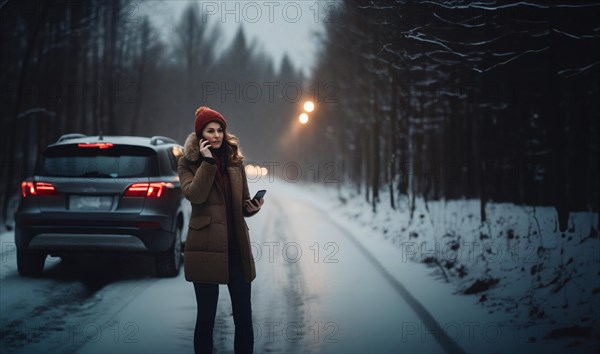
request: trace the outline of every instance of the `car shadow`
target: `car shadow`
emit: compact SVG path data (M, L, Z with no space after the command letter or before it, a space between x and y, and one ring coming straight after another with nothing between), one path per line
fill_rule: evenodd
M79 281L88 289L90 293L94 293L109 284L117 282L156 276L154 258L145 255L133 254L101 254L96 253L92 254L80 254L63 258L55 257L48 257L46 261L44 273L41 277L66 282Z

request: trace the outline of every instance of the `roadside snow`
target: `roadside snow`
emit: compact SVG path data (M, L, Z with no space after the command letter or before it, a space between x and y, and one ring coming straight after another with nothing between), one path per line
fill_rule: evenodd
M568 230L563 235L557 229L553 208L515 206L511 204L489 204L486 210L489 222L482 224L479 219L479 203L471 200L425 202L419 198L411 221L407 200L399 200L397 211L380 204L375 214L362 195L357 195L349 188L336 189L337 185L297 184L278 180L270 181L265 178L250 184L251 194L259 189L267 189L266 203L272 197L270 208L286 209L285 197L314 207L334 222L348 239L375 257L377 262L426 308L445 332L467 352L486 353L532 352L561 353L566 351L582 353L597 352L599 347L600 264L597 214L577 213L570 217ZM125 278L92 292L75 279L65 278L58 259L48 259L47 264L56 276L33 280L17 276L13 232L2 232L1 237L0 289L3 345L21 343L33 351L124 352L191 352L195 316L195 301L192 287L179 276L173 279ZM300 318L308 323L316 319L322 324L328 323L327 313L312 299L302 298L303 290L293 288L294 284L307 284L306 294L319 293L319 283L340 281L335 276L323 277L324 271L335 271L336 267L319 268L320 263L302 263L304 280L290 281L292 263L285 262L286 269L264 259L258 264L260 276L253 292L255 319L261 324L271 320L290 321ZM232 321L226 287L222 286L214 346L228 353L232 350ZM420 320L408 319L397 329L399 337L411 343L421 342L424 348L435 344L438 333L433 333ZM263 211L263 215L247 219L254 241L259 245L268 242L289 240L272 239L275 220ZM256 347L275 352L284 352L290 348L287 341L270 342L263 338ZM278 299L284 284L293 296L283 302L263 300ZM289 218L309 224L312 218L290 212ZM343 278L357 276L356 283L360 288L361 280L351 268L344 268ZM17 331L40 323L46 325L42 330ZM374 318L341 322L361 326ZM304 308L300 314L294 313L298 300ZM338 303L339 312L345 314L344 303ZM308 250L313 241L307 239L303 248ZM327 308L335 305L333 292ZM310 347L317 353L328 347ZM381 196L382 201L390 200L385 191ZM35 319L26 318L33 311L37 314ZM79 337L70 336L74 327ZM375 302L376 311L385 309ZM317 232L313 236L328 236Z
M584 353L597 351L600 346L600 286L597 279L600 274L600 247L598 235L598 214L583 212L571 214L569 228L563 235L558 229L554 208L490 203L486 208L488 221L482 225L479 218L479 201L471 200L425 202L419 198L411 222L407 199L397 202L398 210L388 207L389 194L383 191L376 214L364 199L364 195L357 195L348 188L337 190L336 185L304 184L275 181L269 188L282 191L319 208L365 246L431 313L446 332L468 352L505 352L524 351L563 352L567 350ZM420 324L409 324L405 330L426 340L432 340L432 335ZM430 277L438 282L423 282L421 277ZM414 287L410 284L428 284Z

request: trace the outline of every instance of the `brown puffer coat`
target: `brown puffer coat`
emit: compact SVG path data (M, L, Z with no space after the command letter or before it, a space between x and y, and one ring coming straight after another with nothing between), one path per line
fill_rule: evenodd
M224 196L215 179L217 166L202 160L198 145L199 141L195 133L191 133L187 138L184 147L184 154L178 161L178 172L183 193L191 203L192 209L187 238L185 243L184 260L185 280L192 282L227 284L229 279L228 262L229 253L228 248L227 215ZM235 238L238 243L241 256L245 282L251 282L256 276L254 260L251 251L249 233L244 217L251 216L257 212L249 215L244 205L246 200L250 199L244 165L227 166L231 187L232 209L235 226Z

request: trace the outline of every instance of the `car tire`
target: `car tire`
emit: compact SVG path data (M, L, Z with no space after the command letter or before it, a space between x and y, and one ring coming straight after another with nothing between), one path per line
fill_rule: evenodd
M43 273L45 261L47 255L45 253L25 251L26 250L17 250L17 264L18 272L21 276L28 277L40 277Z
M169 250L160 255L156 259L156 273L158 277L174 277L179 274L182 258L182 247L181 236L182 232L181 227L176 228L175 238L173 244L169 249Z

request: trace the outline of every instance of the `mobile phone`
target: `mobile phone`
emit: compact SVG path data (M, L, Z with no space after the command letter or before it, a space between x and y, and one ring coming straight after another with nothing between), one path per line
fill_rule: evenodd
M266 194L266 190L259 190L259 192L258 190L252 199L254 199L258 200L263 199L264 195Z

